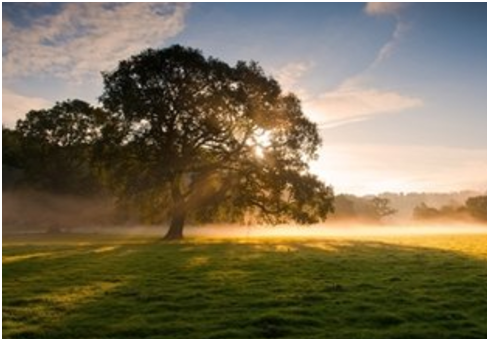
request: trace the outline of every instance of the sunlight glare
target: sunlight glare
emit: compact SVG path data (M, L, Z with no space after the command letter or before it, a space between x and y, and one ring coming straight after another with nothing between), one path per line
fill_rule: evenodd
M262 147L258 145L254 147L254 150L255 156L261 159L264 157L264 148L262 148Z
M253 149L256 157L260 158L260 159L264 158L266 148L268 148L271 144L271 131L266 130L260 128L260 129L256 130L248 144L253 147Z
M327 239L331 238L350 239L358 239L363 240L367 239L380 240L387 238L400 238L415 237L429 241L434 235L441 236L456 236L462 234L486 234L488 226L479 224L447 222L438 224L434 223L430 224L384 224L374 225L343 221L345 222L331 222L327 224L319 224L307 226L302 226L294 224L288 224L273 226L257 225L243 226L237 225L233 226L217 224L188 229L188 235L195 237L202 237L206 238L251 240L264 239L274 240L277 239Z

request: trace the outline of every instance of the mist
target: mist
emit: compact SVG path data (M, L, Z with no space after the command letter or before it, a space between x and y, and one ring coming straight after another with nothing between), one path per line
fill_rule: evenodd
M44 232L55 231L61 232L75 229L108 227L114 223L115 212L112 200L100 196L94 197L86 197L64 194L55 194L44 191L38 191L29 189L2 191L2 233Z
M56 194L32 190L18 190L16 191L4 191L2 195L2 213L3 234L44 233L105 233L110 234L152 236L163 236L168 229L167 224L153 225L146 225L130 220L120 221L113 199L101 197L85 197ZM183 234L188 238L210 238L214 239L229 238L245 239L264 238L336 238L340 237L351 238L360 238L382 236L419 236L437 234L451 234L486 233L487 225L469 218L463 220L459 219L417 220L407 219L388 219L378 222L369 222L353 218L339 218L334 216L320 224L309 225L285 224L275 226L254 224L246 225L226 223L218 224L187 224Z
M293 224L287 225L270 226L258 225L245 226L241 225L217 225L193 226L188 227L185 232L187 237L224 238L248 238L252 239L257 238L294 238L317 239L345 237L346 238L360 238L382 236L426 236L436 234L456 235L457 234L471 234L486 233L487 229L486 225L478 223L456 222L437 223L385 224L365 224L352 222L348 223L331 222L327 223L302 226Z

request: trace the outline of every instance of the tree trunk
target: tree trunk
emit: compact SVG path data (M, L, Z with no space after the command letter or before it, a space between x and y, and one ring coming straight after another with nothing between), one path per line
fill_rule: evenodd
M174 213L171 221L169 229L164 238L164 240L179 240L183 239L183 230L185 219L185 213L181 212L177 212L179 213Z
M177 174L172 181L171 193L173 202L172 217L169 229L167 233L164 238L164 240L179 240L183 239L183 230L186 214L186 209L184 199L182 195L181 188L182 174Z

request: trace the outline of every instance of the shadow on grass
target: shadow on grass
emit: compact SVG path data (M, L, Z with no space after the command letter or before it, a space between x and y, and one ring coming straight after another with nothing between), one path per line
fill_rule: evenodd
M165 244L152 241L147 243L123 243L114 248L106 248L102 253L95 250L110 246L96 245L86 246L83 252L70 253L64 248L57 257L29 257L3 265L3 337L28 338L143 338L147 337L174 338L486 338L487 300L486 260L457 252L431 248L362 241L291 241L283 240L240 243L187 241L183 243ZM22 254L49 252L49 247L22 249ZM9 248L10 257L15 257L15 249Z

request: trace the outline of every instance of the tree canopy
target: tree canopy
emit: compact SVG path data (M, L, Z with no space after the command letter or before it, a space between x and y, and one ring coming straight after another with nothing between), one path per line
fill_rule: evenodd
M467 199L466 203L466 207L470 215L477 220L482 221L487 221L487 195L483 195L485 196L477 196Z
M85 102L78 100L69 100L58 103L50 109L29 111L23 120L18 121L15 130L3 128L3 141L5 145L4 156L6 165L22 170L24 183L36 188L58 193L88 194L94 192L99 188L96 177L90 165L92 151L91 146L99 134L98 126L101 122L97 122L101 112Z
M205 58L200 51L176 45L165 49L156 50L150 49L121 62L115 70L104 73L104 91L100 99L106 112L101 138L96 149L99 160L103 166L112 189L119 195L139 201L149 197L155 211L171 216L171 223L167 238L181 238L185 219L205 210L210 214L209 207L227 207L239 214L253 209L269 222L277 223L291 219L300 223L313 223L325 218L332 209L333 190L308 172L308 161L315 158L320 141L316 125L304 116L299 100L292 94L284 94L276 81L270 77L254 62L238 62L234 67L214 58Z

